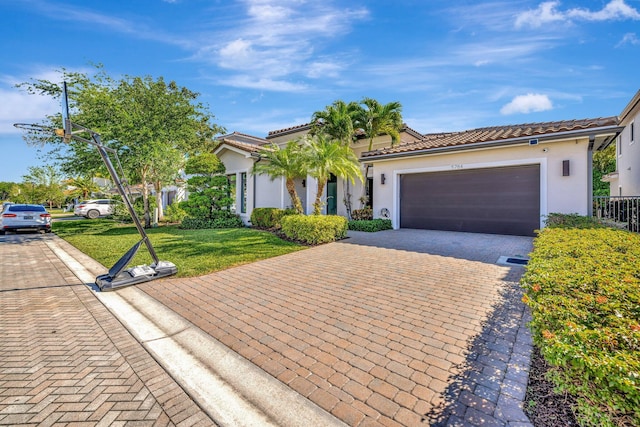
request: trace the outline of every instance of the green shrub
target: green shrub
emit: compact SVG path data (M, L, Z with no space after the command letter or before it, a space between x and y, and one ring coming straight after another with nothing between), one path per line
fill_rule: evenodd
M525 291L523 301L531 307L533 318L531 325L535 342L548 362L554 367L550 376L559 389L575 395L578 402L577 415L581 425L629 425L640 426L640 236L630 232L606 228L586 229L547 228L541 232L535 242L535 246L522 281Z
M179 203L174 203L166 207L164 218L167 222L177 223L181 222L183 219L187 217L187 212L181 208Z
M118 200L114 205L113 212L111 216L115 220L126 223L133 222L129 212L124 202L122 202L119 196L114 198L114 200ZM138 197L133 202L134 211L141 222L144 222L144 205L142 197ZM155 196L149 196L149 207L150 215L152 215L157 206L157 201Z
M364 209L359 209L353 210L351 214L352 220L372 220L373 218L373 212L372 208L362 208Z
M266 208L256 208L252 210L251 219L251 223L254 227L271 229L272 228L277 229L281 228L280 222L283 216L296 214L296 210L292 209Z
M374 219L370 220L352 220L348 222L348 226L349 230L369 232L376 232L378 231L392 229L392 225L391 220L387 219Z
M312 215L308 216L302 215L288 215L282 218L282 232L289 238L298 241L311 244L318 244L330 242L346 237L347 227L347 218L335 215Z
M184 218L180 226L183 229L208 229L231 228L240 228L245 226L240 216L228 211L215 211L214 218L196 218L190 217Z
M550 228L577 228L581 229L590 228L596 228L605 227L594 217L584 216L577 214L571 214L549 213L545 220L545 225Z

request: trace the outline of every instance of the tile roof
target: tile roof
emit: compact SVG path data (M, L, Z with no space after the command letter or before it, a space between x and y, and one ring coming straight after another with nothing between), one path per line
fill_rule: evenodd
M269 143L266 139L247 134L242 133L238 132L235 132L228 134L217 137L216 139L221 141L224 140L232 140L244 143L263 145Z
M307 124L303 124L290 127L278 130L271 131L270 130L266 139L269 139L284 135L291 133L294 133L310 129L311 125L310 123L305 123Z
M307 123L283 129L271 131L268 134L267 139L271 139L280 136L292 133L295 133L311 129L311 123ZM423 135L417 131L411 128L404 122L400 131L411 135L417 138L422 138ZM355 132L358 138L364 138L363 132L360 130Z
M234 147L246 152L251 153L256 153L260 151L263 147L260 145L252 143L244 142L232 139L225 139L220 140L222 144L225 144L229 146Z
M421 140L414 142L407 143L363 153L361 157L371 157L404 153L409 153L415 151L427 151L431 149L448 147L465 146L475 144L495 142L506 142L513 140L521 141L538 137L610 126L618 126L618 117L606 117L593 119L571 120L488 127L456 132L425 134Z

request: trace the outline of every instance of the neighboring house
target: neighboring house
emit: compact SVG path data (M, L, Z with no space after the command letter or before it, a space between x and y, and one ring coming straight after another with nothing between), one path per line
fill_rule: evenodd
M591 169L593 151L606 147L622 130L616 117L493 127L457 132L422 135L406 126L403 130L400 143L391 148L388 135L374 139L374 150L366 152L368 141L359 138L352 146L362 163L371 165L365 185L373 206L374 217L390 217L394 228L418 228L503 234L530 235L543 226L544 217L551 212L590 215L592 198ZM225 136L216 153L227 168L227 174L236 181L236 210L247 223L254 207L287 207L291 204L282 179L272 180L265 176L251 174L254 163L260 160L258 153L262 145L273 143L282 145L309 132L309 125L302 125L269 133L266 139L236 133ZM343 202L346 186L334 178L329 183L325 195L325 213L347 215ZM315 179L308 177L296 183L306 213L311 213L316 187ZM362 206L359 199L366 190L358 183L350 188L354 210Z
M602 178L602 181L610 183L610 196L640 196L640 163L638 160L640 157L640 144L637 143L640 138L636 124L640 124L640 91L638 91L619 116L619 124L625 127L616 140L616 170Z

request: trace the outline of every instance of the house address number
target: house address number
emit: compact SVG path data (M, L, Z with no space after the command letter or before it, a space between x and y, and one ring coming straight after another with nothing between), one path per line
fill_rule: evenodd
M462 164L452 164L451 167L451 169L463 169L464 167L464 165Z

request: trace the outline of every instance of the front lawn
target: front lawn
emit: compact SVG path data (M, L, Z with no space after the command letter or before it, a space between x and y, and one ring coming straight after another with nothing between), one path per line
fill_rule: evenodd
M146 230L160 260L173 262L178 268L177 277L193 277L234 266L293 252L305 248L300 245L282 240L270 233L246 228L226 229L184 230L172 225L159 227ZM141 238L134 225L123 225L112 220L98 219L94 220L60 221L53 223L53 232L99 262L109 268ZM131 265L150 264L151 257L143 244Z

